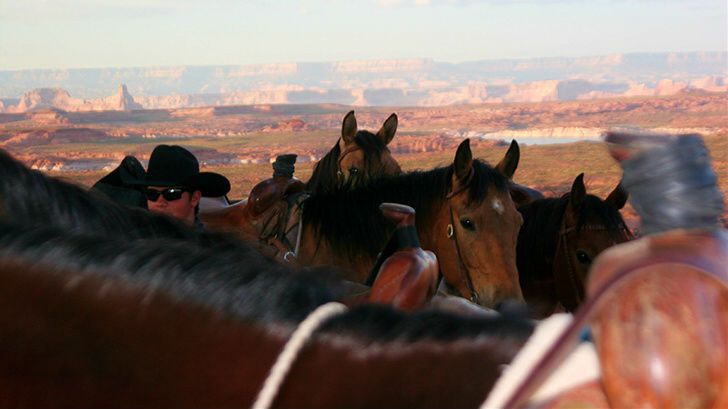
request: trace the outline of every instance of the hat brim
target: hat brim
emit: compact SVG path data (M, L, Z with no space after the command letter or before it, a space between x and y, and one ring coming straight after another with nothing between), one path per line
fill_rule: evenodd
M217 197L226 195L230 190L231 186L229 180L223 175L212 172L201 172L186 179L173 181L169 180L157 180L144 178L132 182L132 184L147 186L158 186L162 187L171 186L187 186L196 190L200 190L202 195L206 197Z

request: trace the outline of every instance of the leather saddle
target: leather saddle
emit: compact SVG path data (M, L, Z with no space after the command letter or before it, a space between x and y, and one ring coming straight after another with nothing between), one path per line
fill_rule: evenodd
M300 216L300 205L307 196L304 183L298 179L283 177L273 177L260 182L252 189L247 201L245 212L258 237L261 241L274 246L277 250L274 255L283 257L290 252L295 253L296 240L290 236L292 232L294 237L297 233Z

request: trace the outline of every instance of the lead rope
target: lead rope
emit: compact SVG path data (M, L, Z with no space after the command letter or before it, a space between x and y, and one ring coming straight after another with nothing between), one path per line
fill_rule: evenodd
M304 345L311 337L314 331L322 325L325 321L331 317L342 313L348 310L346 306L337 302L330 302L320 306L313 311L301 322L285 345L282 351L277 358L256 399L251 407L254 409L265 409L270 408L286 376Z

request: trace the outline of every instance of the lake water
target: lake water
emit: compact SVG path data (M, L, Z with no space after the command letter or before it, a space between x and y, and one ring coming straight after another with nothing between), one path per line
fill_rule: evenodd
M510 138L495 136L481 136L480 139L487 140L498 140L510 143L514 138L518 143L520 145L533 145L556 144L570 143L574 142L587 141L600 142L604 139L600 137L545 137L541 138L537 137L532 137Z

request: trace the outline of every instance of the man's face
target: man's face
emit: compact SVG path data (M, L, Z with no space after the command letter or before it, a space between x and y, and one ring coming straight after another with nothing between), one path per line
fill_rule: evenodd
M147 203L150 211L169 215L182 220L190 224L194 224L194 210L201 198L201 193L199 190L191 192L187 189L182 187L163 187L149 186L147 189ZM157 193L149 192L153 190Z

